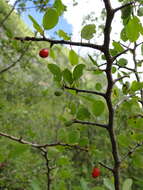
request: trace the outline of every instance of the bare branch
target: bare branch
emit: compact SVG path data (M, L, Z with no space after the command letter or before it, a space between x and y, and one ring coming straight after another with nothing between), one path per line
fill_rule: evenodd
M19 0L15 1L15 2L11 10L10 11L0 23L0 25L1 27L4 23L12 13L13 12L15 8L17 3L18 3Z
M112 58L113 62L114 61L120 56L124 54L130 50L132 49L129 48L119 53L113 57Z
M129 79L129 75L125 75L125 76L120 77L114 80L113 82L114 84L119 81L123 79L128 77Z
M113 172L113 169L107 166L101 162L99 162L100 165L105 168L112 172Z
M74 119L76 120L73 120L73 123L78 123L84 125L92 125L97 126L102 128L106 128L107 130L108 125L96 123L97 122L91 122L78 120Z
M135 3L134 1L127 3L119 7L114 9L114 12L116 12L122 9Z
M9 70L13 67L19 62L20 62L22 58L23 58L27 51L31 43L31 41L24 50L23 48L23 50L21 54L17 60L12 63L12 64L1 70L0 69L0 74L1 74Z
M41 149L42 148L57 146L64 146L66 147L78 149L84 151L88 151L88 149L83 147L81 147L77 145L73 145L65 143L59 143L61 142L46 144L39 144L30 142L22 139L22 137L19 137L19 138L5 133L1 132L0 131L0 136L2 136L12 140L20 143L23 144L29 145L35 148Z
M139 143L137 143L127 154L123 157L121 161L122 161L122 162L135 152L139 147L143 146L143 142Z
M47 150L43 149L41 149L43 158L45 159L47 171L46 173L47 175L47 190L50 190L51 184L51 175L50 177L51 169L49 164L50 160L48 158L48 154Z
M105 97L105 93L102 93L90 90L84 90L71 87L65 86L63 86L63 88L76 91L78 93L86 93L98 95L104 97Z
M89 43L76 42L61 40L56 40L43 37L43 38L27 37L21 38L23 37L15 37L15 40L26 41L38 41L36 42L41 41L43 41L48 42L54 45L55 44L70 45L83 47L87 47L99 50L99 51L103 51L103 49L102 45L91 44Z

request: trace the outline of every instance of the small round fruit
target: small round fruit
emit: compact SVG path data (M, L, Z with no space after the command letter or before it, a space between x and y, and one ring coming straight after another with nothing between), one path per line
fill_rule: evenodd
M101 173L99 168L93 168L92 173L92 177L95 178L101 175L99 174Z
M45 58L49 56L49 50L46 48L42 49L39 51L39 56L43 58Z

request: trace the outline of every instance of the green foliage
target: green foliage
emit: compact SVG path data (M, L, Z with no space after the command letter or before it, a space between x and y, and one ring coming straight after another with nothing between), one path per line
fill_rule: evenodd
M123 188L121 189L126 190L131 190L132 183L133 183L132 179L126 179L123 184Z
M69 53L69 60L72 66L73 65L77 65L78 63L79 58L77 54L74 50L70 50Z
M83 74L83 69L84 71L85 65L83 64L79 64L74 68L73 73L73 78L74 80L78 80Z
M64 39L65 40L70 40L70 38L67 34L67 33L62 30L58 30L58 32L57 33L59 37Z
M96 28L95 24L90 24L85 26L84 26L82 30L81 31L81 37L84 39L89 40L93 38L94 37L94 33L96 33L95 27Z
M47 10L44 15L43 20L43 26L45 30L49 30L53 28L57 25L59 18L57 10L54 8L47 8Z
M36 30L37 31L42 35L44 34L44 32L42 28L41 27L34 18L30 15L29 16L29 17L33 24L33 26Z
M131 18L126 26L126 29L125 27L127 37L130 41L131 42L135 42L139 37L142 27L140 22L138 18L139 17L133 16L135 17Z
M0 69L0 132L16 138L17 142L11 139L5 137L1 134L0 141L1 145L0 154L0 189L14 190L18 189L37 190L47 189L47 161L51 169L50 173L51 183L51 189L56 190L65 190L69 189L78 190L85 190L89 189L94 190L114 190L114 181L111 173L105 168L101 166L101 176L97 179L93 179L91 175L92 168L101 162L110 167L114 167L114 163L111 159L112 155L111 144L107 131L98 127L89 125L88 122L108 124L110 115L105 97L100 97L96 94L105 92L110 89L106 80L111 76L104 72L107 66L107 57L101 52L87 53L88 56L81 57L74 49L67 49L60 45L54 44L50 50L50 56L45 60L39 58L38 53L41 48L50 46L49 42L26 42L22 43L13 39L16 36L35 36L19 18L17 14L13 12L1 27L1 39L0 46L1 50ZM135 189L139 190L143 188L142 176L143 148L139 146L143 139L142 130L143 119L142 100L141 94L143 87L143 83L140 77L142 73L142 59L138 54L143 54L143 47L140 36L143 35L143 28L140 20L142 17L142 1L137 0L136 10L134 10L134 5L128 6L121 10L121 18L123 22L123 27L119 38L113 39L112 34L109 52L113 60L118 54L118 58L114 60L111 72L113 80L125 76L131 76L128 78L119 80L120 84L114 83L111 95L111 101L114 111L114 130L120 153L121 159L125 158L121 164L121 184L122 190L128 190ZM51 8L45 9L50 1L43 1L39 0L33 2L44 13L42 26L29 14L29 18L32 22L34 29L43 36L45 30L50 30L58 24L59 18L66 10L66 7L61 0L55 0L50 6ZM89 23L94 23L84 26L81 30L81 38L88 40L98 40L98 36L101 30L99 26L105 18L105 9L103 13L101 20L88 18ZM11 9L4 0L0 0L0 21L4 19ZM29 145L22 144L22 141L37 144L52 144L47 148L39 149ZM62 29L55 32L59 37L70 42L71 37ZM1 71L14 63L13 67L2 73ZM26 1L21 1L21 7L25 7ZM75 90L64 89L64 85L70 87ZM47 156L48 160L45 159L45 155L43 151L47 151ZM119 0L123 4L131 1ZM78 91L79 88L88 92L86 93ZM134 149L137 146L136 150L132 153L129 152ZM88 91L94 91L96 92L92 94ZM126 50L126 55L122 54ZM22 53L23 57L19 60Z

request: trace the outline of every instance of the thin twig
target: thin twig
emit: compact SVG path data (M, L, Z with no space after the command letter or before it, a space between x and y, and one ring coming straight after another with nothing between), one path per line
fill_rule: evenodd
M20 62L22 58L23 58L27 51L31 43L31 41L27 46L22 52L18 59L12 63L12 64L1 70L0 69L0 74L1 74L9 70L13 67L19 62Z
M47 177L47 190L50 190L51 186L51 178L50 173L51 175L50 171L51 173L51 169L49 164L50 160L48 158L48 154L47 150L43 149L41 149L43 158L45 159L47 172L46 171Z
M107 130L108 125L104 124L100 124L95 122L84 121L78 120L74 119L76 120L73 120L73 123L78 123L84 125L92 125L97 126L102 128L106 128Z
M15 8L17 3L18 3L19 0L15 1L15 2L11 10L10 11L0 23L0 25L1 27L4 23L12 13L13 12Z
M119 7L114 9L114 12L116 12L122 9L131 5L135 3L134 1L127 3Z
M122 162L135 152L137 149L143 145L143 142L139 143L137 143L127 154L123 157L121 161L122 161Z
M129 75L125 75L125 76L120 77L114 80L113 82L114 84L119 81L123 79L128 77L129 79Z
M106 165L101 162L99 162L100 165L105 168L112 172L113 172L113 169Z
M90 90L84 90L76 88L70 87L69 87L65 85L64 87L63 85L63 88L76 91L78 93L86 93L98 95L104 97L105 97L105 93L102 93Z

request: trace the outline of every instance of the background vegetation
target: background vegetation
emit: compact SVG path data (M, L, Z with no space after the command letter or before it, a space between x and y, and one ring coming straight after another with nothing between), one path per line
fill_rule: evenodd
M32 18L35 33L31 32L20 18L20 14L26 7L26 1L18 0L14 6L22 7L17 14L4 0L0 0L0 97L0 189L5 190L43 190L48 189L57 190L120 190L129 190L133 189L140 190L143 188L142 176L143 176L142 164L143 160L143 108L143 91L142 72L143 68L142 64L143 46L142 40L143 28L141 21L143 14L143 1L120 1L122 6L114 10L114 16L117 11L121 11L121 16L122 26L120 35L120 39L113 39L110 33L110 28L112 20L112 13L109 1L104 1L103 11L101 17L101 25L88 17L86 18L91 25L84 25L81 31L81 38L86 42L76 43L72 42L71 37L63 31L58 31L57 34L61 40L49 39L45 38L43 31L49 27L47 23L42 27ZM77 45L82 47L85 46L95 49L95 53L84 58L78 55L73 48ZM56 0L51 6L57 10L58 16L62 15L66 8L60 0ZM103 32L104 28L104 45L96 45L94 41L96 31ZM37 7L37 11L45 12L48 5L48 1L32 1ZM44 47L49 48L50 55L47 59L43 59L38 56L39 51ZM97 178L92 178L91 174L93 167L99 167L101 171L101 176ZM72 49L66 49L63 45L67 43ZM106 23L102 22L106 19ZM23 38L26 36L30 38Z

